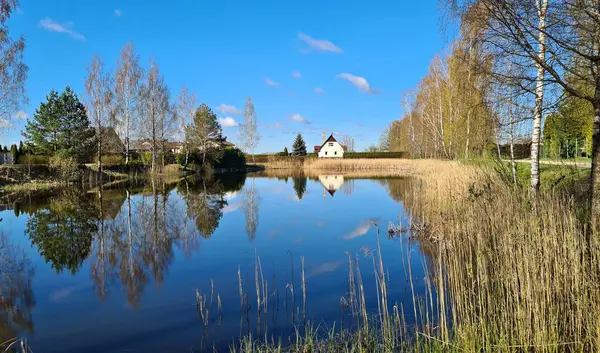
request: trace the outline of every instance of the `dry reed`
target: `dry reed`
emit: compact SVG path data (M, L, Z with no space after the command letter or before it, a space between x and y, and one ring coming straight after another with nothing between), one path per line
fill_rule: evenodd
M307 325L286 342L271 340L258 340L249 335L243 337L238 345L231 347L234 352L545 352L600 352L600 271L598 231L590 227L574 200L559 194L543 193L534 199L522 190L506 184L490 171L457 163L426 161L410 161L411 165L421 167L413 181L412 190L404 195L404 203L412 218L411 227L389 227L395 235L416 237L430 261L424 264L426 293L416 293L409 251L398 255L406 258L408 279L412 295L414 324L407 326L404 306L388 303L389 286L379 243L374 251L365 248L364 255L372 258L377 297L378 312L374 315L367 311L363 279L358 265L359 257L348 253L348 292L339 300L343 311L348 311L355 322L338 331L326 331ZM302 280L304 308L306 300L304 274ZM293 281L286 286L294 299Z

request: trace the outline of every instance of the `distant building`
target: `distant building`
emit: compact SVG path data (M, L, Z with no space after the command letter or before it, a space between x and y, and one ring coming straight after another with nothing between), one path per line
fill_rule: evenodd
M319 158L343 158L345 150L345 147L340 144L334 137L332 133L323 143L322 145L318 146L314 146L314 152L317 153Z
M125 149L124 144L118 135L113 127L102 127L100 131L101 131L102 141L102 147L103 153L108 155L113 154L120 154L124 153Z
M14 161L13 156L11 152L0 152L0 165L10 165L14 164Z

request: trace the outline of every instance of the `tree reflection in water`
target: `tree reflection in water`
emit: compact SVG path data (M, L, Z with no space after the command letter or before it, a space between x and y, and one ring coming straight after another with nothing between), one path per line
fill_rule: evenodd
M25 234L29 236L33 245L37 246L39 252L52 267L59 273L66 269L73 274L78 272L83 262L89 256L93 237L97 230L97 218L98 212L94 204L92 204L83 192L77 189L65 189L55 197L51 198L46 208L37 208L27 222Z
M144 291L150 280L160 287L164 281L168 267L174 261L174 247L180 248L188 257L198 249L198 239L211 237L218 227L226 204L225 193L240 190L245 182L245 174L232 174L225 177L216 177L212 179L184 180L178 183L166 183L160 180L149 181L143 185L128 185L112 189L99 189L85 192L76 188L65 189L49 197L50 202L34 204L30 202L29 208L18 202L18 211L30 214L25 233L47 262L59 273L66 270L75 275L81 268L84 261L89 258L94 288L99 298L103 299L109 296L111 288L119 284L131 307L138 308ZM253 184L248 188L247 199L249 220L247 230L250 237L254 236L258 222L258 196Z
M7 347L3 347L3 343L20 335L22 331L32 332L34 327L33 319L31 313L35 303L32 287L32 278L34 274L34 269L30 261L26 256L23 250L10 243L7 235L0 232L0 351L4 351Z
M246 222L246 227L245 227L248 238L252 241L255 238L258 227L259 221L259 210L260 196L257 189L255 187L255 179L257 178L252 178L251 183L247 183L243 190L243 196L244 200L242 206Z

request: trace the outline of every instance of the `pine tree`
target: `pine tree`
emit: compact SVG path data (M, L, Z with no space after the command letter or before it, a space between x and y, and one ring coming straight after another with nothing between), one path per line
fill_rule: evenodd
M284 149L283 153L285 156L289 156L289 151L288 153L287 145Z
M62 148L64 154L75 158L81 161L92 155L93 147L95 144L95 130L90 124L85 107L71 88L67 87L60 97L60 104L63 110L62 128L62 132L59 136L59 144Z
M306 145L304 140L301 134L299 133L296 138L293 144L293 150L292 155L299 156L306 156L307 154Z
M58 135L59 135L61 112L58 93L54 90L52 90L46 97L46 102L42 102L39 107L35 112L32 120L28 120L23 134L28 144L32 145L35 153L51 156L58 150Z
M40 104L34 115L32 120L28 120L23 135L26 139L26 143L33 147L34 153L50 156L60 154L73 157L81 161L91 154L95 133L91 126L84 106L73 91L68 87L60 96L53 89L47 97L47 101Z
M22 141L19 142L18 153L19 155L23 155L25 152L25 147Z

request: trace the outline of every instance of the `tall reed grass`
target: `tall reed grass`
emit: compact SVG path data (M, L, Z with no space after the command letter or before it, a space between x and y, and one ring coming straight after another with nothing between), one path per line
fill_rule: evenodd
M366 258L372 259L374 283L361 272L357 256L348 255L348 290L340 299L341 309L353 319L352 325L340 325L327 329L307 322L296 327L295 334L286 338L273 338L264 330L264 336L245 335L230 348L232 352L593 352L600 351L600 268L598 239L599 233L582 217L574 200L562 194L546 192L533 199L524 190L505 183L492 171L457 163L425 161L411 165L421 167L409 192L404 195L404 204L412 218L410 224L393 225L389 227L390 236L407 236L417 239L431 260L426 266L425 293L416 293L412 267L407 267L413 305L408 309L402 304L392 303L388 296L390 283L380 248L365 251ZM257 256L255 275L258 311L267 298L276 294L261 289L266 286ZM364 287L373 284L377 290L377 312L369 312ZM306 320L306 285L302 268L302 318ZM240 299L243 306L248 300L240 276ZM286 286L295 299L294 282ZM397 255L409 258L412 254L408 251Z

